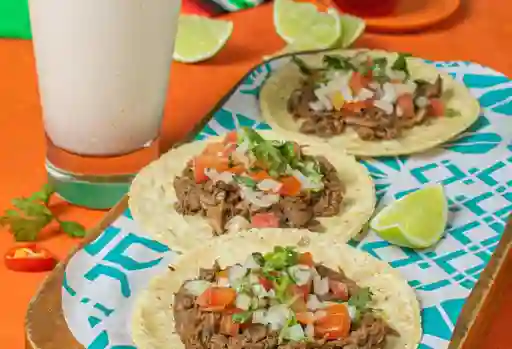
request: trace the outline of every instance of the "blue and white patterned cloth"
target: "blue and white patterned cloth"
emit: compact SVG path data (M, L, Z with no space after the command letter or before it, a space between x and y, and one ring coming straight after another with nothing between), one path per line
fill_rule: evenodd
M491 69L467 62L430 62L470 88L473 95L479 99L483 112L472 128L442 148L421 155L392 157L364 162L375 180L380 207L428 183L443 183L448 197L450 216L446 236L434 249L420 252L391 245L372 233L356 246L389 263L403 274L417 293L422 304L423 336L420 349L442 349L447 347L462 306L492 255L499 241L512 208L512 81ZM165 246L146 237L127 211L91 244L74 256L67 266L63 288L63 310L70 329L80 343L89 349L134 349L130 334L130 317L135 295L146 286L150 278L165 269L175 254ZM200 139L222 133L240 126L249 126L259 129L269 128L260 118L257 97L262 84L271 71L286 62L287 57L263 64L250 73L234 93L196 138Z

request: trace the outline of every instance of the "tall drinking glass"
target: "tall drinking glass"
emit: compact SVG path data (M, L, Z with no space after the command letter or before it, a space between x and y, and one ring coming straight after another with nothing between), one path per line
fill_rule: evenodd
M126 193L135 173L150 162L159 156L159 136L168 83L181 0L29 0L29 5L40 97L47 142L46 167L50 183L65 200L75 204L92 208L110 208Z

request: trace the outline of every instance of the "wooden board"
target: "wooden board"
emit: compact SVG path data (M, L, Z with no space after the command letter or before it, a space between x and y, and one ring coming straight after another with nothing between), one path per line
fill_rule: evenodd
M67 262L74 254L96 238L107 227L127 209L127 198L123 198L104 218L99 225L90 230L82 243L63 261L56 268L45 280L29 304L25 324L26 349L85 349L82 345L78 343L69 330L63 315L61 303L62 284L64 272ZM491 302L493 295L498 294L512 268L512 263L505 263L508 257L512 261L509 251L512 244L512 220L509 221L502 238L493 256L467 301L456 325L449 349L463 349L482 348L479 344L483 334L487 332L489 321L485 321L492 317L496 310L497 302Z

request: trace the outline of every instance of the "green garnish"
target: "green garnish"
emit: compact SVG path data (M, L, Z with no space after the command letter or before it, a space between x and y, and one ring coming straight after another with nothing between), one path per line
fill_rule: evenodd
M311 69L308 67L304 61L296 56L292 56L292 62L293 62L297 65L301 72L305 75L311 75L312 73Z
M386 75L386 70L388 63L387 59L383 57L379 57L381 58L377 58L373 59L373 63L371 68L372 72L372 79L382 84L389 81L390 80L387 74Z
M294 247L287 247L275 246L273 252L265 253L264 258L265 262L264 269L270 269L273 271L279 271L284 269L290 266L297 265L299 256Z
M368 287L364 287L366 288L360 288L358 292L356 294L352 295L348 302L349 305L354 307L359 311L363 311L368 307L368 303L371 302L373 294Z
M273 276L274 285L274 289L276 296L277 300L281 303L285 303L290 299L289 287L295 283L288 273L279 273L278 276Z
M461 115L460 111L457 110L452 108L447 108L445 112L445 116L450 118L453 117L461 116Z
M265 265L265 261L264 257L261 253L257 252L253 253L252 252L252 257L257 264L261 267L263 267Z
M328 55L324 56L323 61L324 65L329 69L340 70L350 70L357 71L356 67L354 65L350 60L350 58L337 55Z
M53 188L46 183L39 191L34 193L28 198L24 197L13 199L12 203L15 209L9 209L5 211L3 216L0 216L0 226L8 226L16 241L35 241L39 232L54 220L58 222L62 231L68 235L74 237L83 237L85 234L85 229L81 224L70 221L62 221L57 218L49 208L49 204L51 197L54 193Z
M233 322L238 323L244 323L248 321L252 316L252 312L250 311L243 311L245 312L236 313L232 315L232 318Z
M238 184L251 188L256 188L257 184L257 182L251 178L250 177L234 175L233 178Z
M394 70L402 71L405 72L407 79L410 75L407 63L407 57L413 56L411 54L407 53L399 53L398 57L397 58L393 64L391 68Z

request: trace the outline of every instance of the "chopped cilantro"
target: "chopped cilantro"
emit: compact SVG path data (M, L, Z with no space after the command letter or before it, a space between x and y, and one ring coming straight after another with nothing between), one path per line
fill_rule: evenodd
M304 61L296 56L292 56L292 62L296 64L300 70L304 75L311 75L312 73L311 69L308 67Z
M252 252L252 257L257 264L261 267L263 267L265 264L265 260L262 254L258 252L254 252L253 254Z
M240 176L233 176L234 180L239 184L250 188L256 188L257 184L257 182L251 178L250 177Z
M452 108L447 108L445 112L445 116L450 118L452 117L456 117L461 115L460 111L457 110Z
M407 77L411 76L410 75L408 68L407 61L407 57L411 57L411 54L405 53L399 53L398 57L397 58L393 64L391 68L394 70L402 71L405 72L406 76Z
M350 70L357 71L356 67L352 63L349 58L340 56L338 55L328 55L324 56L323 61L324 65L329 69L340 70Z
M252 312L250 311L243 311L245 312L236 313L232 315L232 318L233 322L238 323L244 323L248 321L252 316Z
M368 307L368 303L371 302L373 294L372 293L368 287L364 287L366 288L360 288L358 292L356 294L352 295L348 302L349 305L354 307L359 311L363 311Z
M278 270L282 270L290 266L298 264L298 258L299 256L294 247L287 247L275 246L273 252L266 253L264 256L265 264L265 269Z

